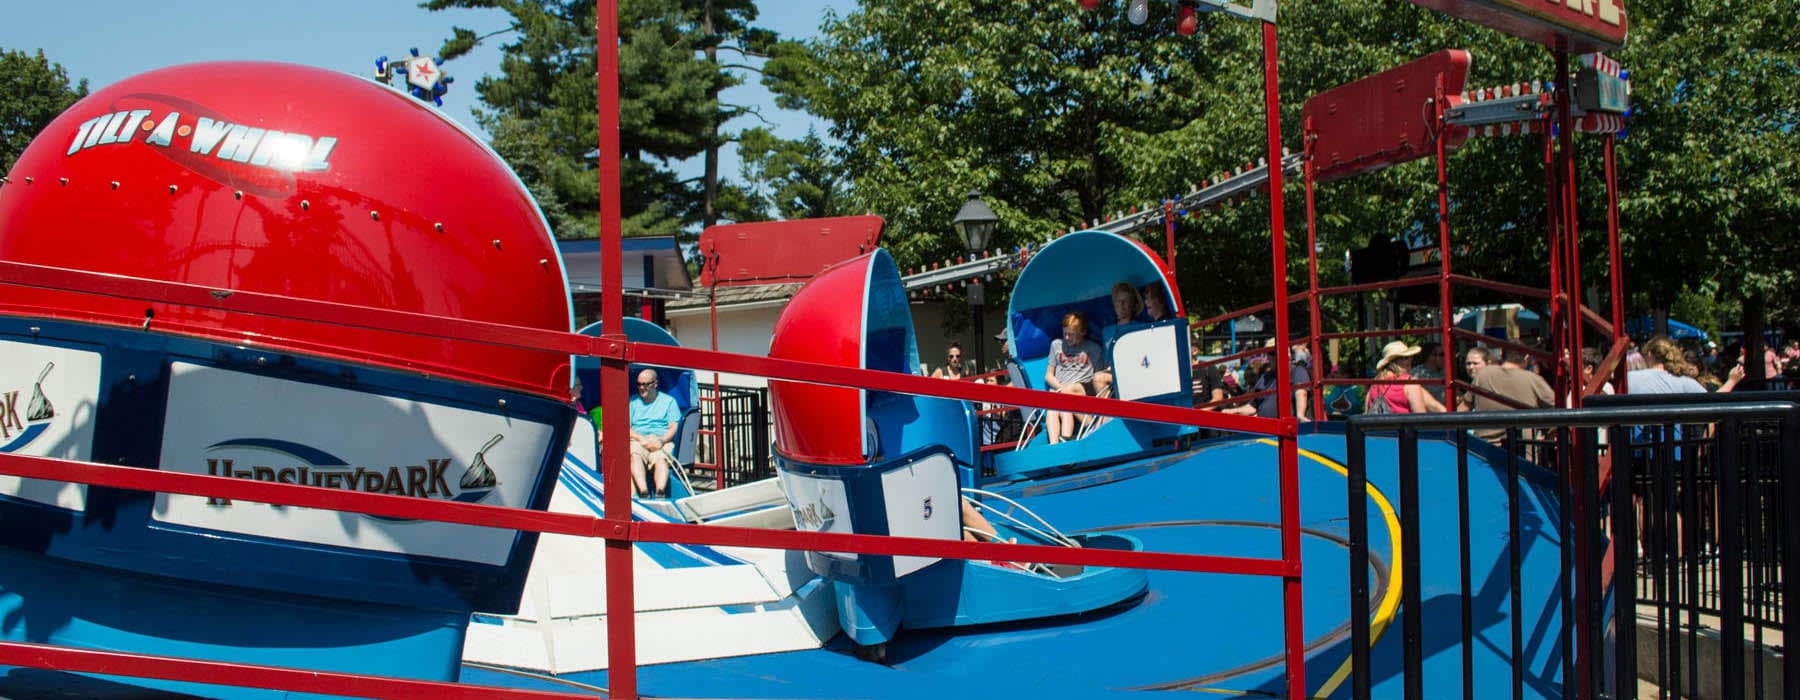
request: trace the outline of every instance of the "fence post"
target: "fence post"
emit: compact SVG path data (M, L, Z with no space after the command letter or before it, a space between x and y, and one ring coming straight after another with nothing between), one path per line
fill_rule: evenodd
M1524 649L1522 624L1523 608L1521 593L1520 497L1519 476L1520 430L1510 427L1505 430L1504 438L1507 454L1507 472L1506 485L1508 508L1509 587L1510 649L1514 658L1521 658ZM1511 697L1515 700L1523 700L1523 664L1513 663L1511 669Z
M1718 433L1717 448L1719 470L1715 492L1718 503L1718 523L1722 559L1718 564L1722 578L1721 624L1722 698L1743 698L1744 662L1742 539L1740 530L1739 475L1743 447L1741 439L1742 427L1740 419L1733 417L1723 422Z
M770 418L768 402L768 393L765 389L755 393L752 413L750 419L752 445L751 450L752 457L751 474L753 478L762 478L772 474L769 433L769 424Z
M1403 633L1404 696L1408 700L1422 700L1424 696L1422 678L1422 623L1423 613L1420 587L1418 583L1420 564L1418 527L1420 519L1419 508L1418 432L1416 428L1408 426L1400 430L1398 469L1400 483L1402 547L1401 565L1406 573L1402 581L1402 604L1405 611Z
M1454 430L1457 459L1459 534L1459 557L1461 597L1461 621L1462 635L1461 644L1463 676L1463 696L1465 700L1474 700L1473 623L1473 592L1471 550L1468 448L1470 435L1467 430Z
M1780 464L1783 468L1781 475L1784 504L1782 543L1782 618L1784 629L1800 620L1800 560L1800 516L1800 474L1786 468L1800 463L1800 408L1791 407L1783 413L1781 424L1782 443ZM1784 690L1791 693L1800 686L1800 664L1790 657L1783 665Z
M1629 433L1619 426L1605 427L1611 463L1611 505L1613 581L1615 606L1615 697L1633 700L1637 699L1636 594L1637 589L1635 512L1632 499L1635 478L1633 461L1629 452Z
M1368 516L1367 507L1368 489L1365 450L1365 435L1357 420L1351 419L1346 430L1347 489L1350 542L1349 570L1350 578L1350 616L1352 648L1352 670L1351 679L1353 699L1364 700L1370 699L1370 612L1368 561Z

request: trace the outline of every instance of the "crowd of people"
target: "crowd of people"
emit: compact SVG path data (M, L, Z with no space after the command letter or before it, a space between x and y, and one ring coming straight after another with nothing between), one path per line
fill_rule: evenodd
M1454 405L1445 398L1445 356L1439 344L1395 341L1387 343L1366 372L1358 372L1345 363L1331 365L1321 403L1328 418L1339 419L1362 413L1396 414L1554 407L1560 404L1551 386L1549 354L1512 343L1474 346L1462 351L1453 378L1465 385L1455 392ZM1745 359L1736 344L1719 353L1716 347L1685 346L1661 336L1629 349L1623 359L1630 393L1732 392L1745 380ZM1275 416L1274 371L1267 354L1240 363L1219 365L1204 363L1197 342L1193 349L1195 365L1194 388L1197 405L1223 412ZM1800 340L1777 350L1769 347L1763 359L1765 375L1773 388L1785 388L1800 380ZM1306 420L1312 368L1305 346L1296 344L1289 351L1296 415ZM1598 350L1590 347L1582 352L1581 390L1591 386L1605 356ZM1602 380L1595 389L1600 393L1614 394L1613 382ZM1368 379L1362 382L1328 381Z
M1441 345L1429 342L1416 345L1398 340L1385 344L1373 364L1360 371L1346 362L1332 362L1321 391L1323 414L1333 420L1364 413L1395 414L1549 408L1562 405L1551 386L1549 353L1516 342L1480 344L1462 350L1449 369ZM1240 362L1218 363L1204 361L1198 338L1190 345L1195 406L1231 414L1276 417L1284 401L1300 421L1311 420L1315 366L1305 343L1292 344L1278 361L1275 338L1265 344L1269 351ZM1052 340L1041 383L1046 390L1085 396L1109 396L1113 378L1103 345L1124 325L1168 319L1173 311L1161 284L1142 288L1121 281L1110 290L1115 321L1097 333L1088 315L1074 309L1061 316L1060 335ZM1735 343L1722 351L1714 344L1684 346L1659 335L1640 346L1633 345L1624 357L1630 393L1733 392L1746 378L1742 349ZM1764 375L1774 389L1800 385L1800 340L1764 351ZM1077 438L1090 416L1048 410L1044 424L1051 444ZM1605 358L1599 349L1583 349L1581 383L1571 391L1615 392L1611 381L1593 381ZM967 379L960 342L948 346L944 363L931 376L952 379ZM1292 393L1277 391L1276 361L1288 362ZM1447 373L1460 384L1447 398L1444 379ZM995 334L1005 358L1007 333Z

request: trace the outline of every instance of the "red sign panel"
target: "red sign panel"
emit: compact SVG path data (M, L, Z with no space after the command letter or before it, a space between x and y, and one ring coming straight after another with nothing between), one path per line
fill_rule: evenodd
M1411 0L1415 4L1496 29L1500 31L1551 47L1561 46L1573 53L1583 53L1619 47L1624 41L1629 27L1624 0Z
M1471 57L1465 50L1444 50L1366 78L1328 90L1305 101L1301 119L1313 137L1314 179L1321 182L1388 167L1435 154L1432 131L1436 119L1429 103L1436 97L1440 77L1445 95L1457 95L1464 87ZM1457 129L1445 135L1447 150L1456 150L1468 136L1466 130Z
M700 249L705 259L701 280L703 286L799 282L808 280L828 266L874 251L885 222L880 216L852 216L722 225L707 228L701 235Z

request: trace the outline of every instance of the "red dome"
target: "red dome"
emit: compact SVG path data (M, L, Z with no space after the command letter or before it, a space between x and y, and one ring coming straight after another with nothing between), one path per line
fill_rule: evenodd
M432 108L367 79L319 69L275 63L229 62L172 67L125 79L78 102L46 128L18 159L0 191L0 260L553 330L570 330L571 314L561 262L543 217L522 184L491 150ZM566 392L569 357L330 325L12 286L0 301L0 313L138 326L154 311L153 330L409 369L563 398Z
M777 319L771 338L769 357L856 368L866 368L864 343L870 279L876 260L887 257L880 249L822 270L794 295ZM864 443L865 397L863 390L837 386L770 380L770 402L777 436L776 447L784 457L812 464L849 465L866 463L867 447ZM883 259L889 269L893 267L891 259Z

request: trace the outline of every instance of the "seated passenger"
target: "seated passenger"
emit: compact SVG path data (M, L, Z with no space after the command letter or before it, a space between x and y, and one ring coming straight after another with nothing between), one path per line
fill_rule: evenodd
M1158 322L1172 318L1172 307L1165 294L1164 284L1160 283L1154 283L1145 287L1142 292L1144 311L1139 317L1140 322Z
M947 347L945 365L933 371L931 375L934 378L940 378L956 380L963 379L965 375L962 362L963 350L960 342L952 341Z
M1116 337L1119 328L1126 324L1138 322L1143 306L1136 287L1127 281L1120 281L1114 285L1111 291L1111 297L1115 318L1114 324L1105 329L1105 338L1109 341ZM1097 371L1093 384L1093 396L1108 396L1113 382L1113 374L1109 366Z
M1418 384L1378 383L1370 387L1365 403L1364 412L1376 414L1385 413L1413 413L1444 412L1446 408ZM1399 340L1384 345L1383 356L1377 366L1376 379L1409 380L1413 378L1411 372L1412 358L1421 352L1421 348Z
M1078 311L1072 311L1062 316L1061 337L1052 341L1046 363L1045 385L1048 390L1078 395L1095 395L1098 372L1110 369L1100 346L1088 338L1089 325L1085 315ZM1046 411L1045 418L1049 442L1054 444L1074 438L1078 415L1060 411Z
M996 542L1001 541L995 528L987 518L979 511L968 497L964 495L961 499L961 514L963 525L962 540L973 542Z
M651 369L644 369L637 376L637 392L629 403L631 450L631 476L636 494L643 497L648 490L645 478L647 470L653 472L655 493L667 493L669 464L673 459L671 442L681 423L680 410L672 397L659 391L658 375Z
M1120 281L1112 287L1111 294L1112 303L1115 314L1114 328L1121 325L1138 322L1138 316L1143 310L1143 302L1136 287L1127 281Z

